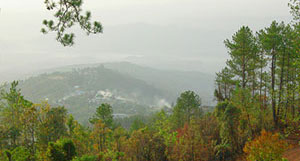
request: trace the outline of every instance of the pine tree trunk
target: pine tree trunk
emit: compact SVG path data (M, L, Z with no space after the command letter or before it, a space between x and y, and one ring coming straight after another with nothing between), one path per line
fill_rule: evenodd
M242 61L242 88L245 89L246 85L246 66L245 61L245 57L243 54Z
M276 102L275 93L275 73L276 61L276 57L274 53L274 51L272 55L271 70L271 86L272 104L273 120L275 124L276 128L278 124L277 120L278 122L277 118L276 113L276 104L275 100Z
M280 120L280 114L282 106L282 102L280 101L282 101L283 87L283 81L284 73L285 57L285 51L282 56L281 70L280 77L279 93L278 105L277 112L277 116Z
M260 98L259 96L260 103L260 106L262 110L263 104L262 93L263 79L263 66L262 61L261 59L261 63L260 66L261 64L260 69L260 81L259 94Z

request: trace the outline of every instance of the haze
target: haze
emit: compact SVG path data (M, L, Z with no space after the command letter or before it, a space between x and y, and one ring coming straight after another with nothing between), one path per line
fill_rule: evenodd
M92 20L100 20L104 27L104 34L87 37L82 31L76 29L75 47L62 47L55 39L55 34L44 35L40 34L41 23L43 19L51 18L52 13L46 10L42 0L28 0L24 1L10 0L0 0L0 81L6 81L19 78L25 74L56 67L75 64L85 64L112 61L127 61L138 64L163 69L190 70L213 74L223 67L228 56L222 41L228 38L243 25L247 25L256 30L266 27L274 20L288 22L292 19L287 6L288 0L209 0L89 0L85 1L84 9L92 11Z

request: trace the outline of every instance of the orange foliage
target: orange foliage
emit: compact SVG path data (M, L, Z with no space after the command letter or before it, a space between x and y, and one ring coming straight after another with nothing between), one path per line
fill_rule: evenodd
M134 131L131 136L132 137L128 139L126 143L127 146L123 149L125 153L125 160L136 161L161 161L166 160L165 152L166 150L166 146L162 137L158 135L154 135L152 131L149 130L144 128L145 129L139 129L138 131Z
M252 161L254 160L259 161L271 161L275 160L279 161L282 160L282 156L287 147L287 143L279 138L279 133L273 134L264 130L263 129L260 136L259 136L255 139L251 141L247 142L244 148L244 151L247 155L247 160Z
M185 126L181 129L177 130L178 134L177 136L177 140L173 148L169 157L169 160L175 161L176 160L187 161L192 160L203 161L210 160L213 155L214 155L213 146L213 140L207 141L205 140L205 136L199 131L203 131L203 129L197 123L192 121L191 125L185 124Z

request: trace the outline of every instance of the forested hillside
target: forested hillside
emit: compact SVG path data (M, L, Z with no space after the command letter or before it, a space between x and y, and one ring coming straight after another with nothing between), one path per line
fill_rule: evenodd
M117 116L121 116L147 115L165 107L170 108L172 103L176 102L176 97L182 92L186 90L193 90L200 95L203 105L207 106L211 106L215 104L213 96L213 76L197 72L167 71L144 67L126 62L110 63L96 64L76 65L68 66L41 71L44 74L38 74L29 78L19 82L19 86L26 99L36 102L47 100L49 104L56 106L65 106L72 115L82 123L87 124L88 118L94 113L97 106L101 103L108 103L112 105L114 112Z
M66 72L59 72L40 75L19 83L15 81L6 86L0 87L0 160L7 161L281 161L294 160L300 158L300 23L300 0L291 0L289 6L294 19L289 23L273 21L270 25L257 31L252 30L249 26L242 26L229 38L223 42L230 57L226 62L226 66L216 74L214 96L218 103L213 110L207 110L203 105L200 95L191 90L181 92L174 103L168 108L162 108L158 111L148 111L148 116L142 115L135 110L135 117L126 117L114 115L120 108L114 108L114 101L108 102L102 100L119 100L121 108L128 102L139 104L155 103L156 99L168 99L168 92L154 85L159 76L164 77L158 73L152 75L152 79L141 70L126 68L121 63L117 68L119 72L101 66L97 67L77 69ZM89 112L84 109L85 105L79 103L83 101L95 105L96 109L86 117L86 124L82 124L68 112L71 108L66 109L63 105L72 103L77 104L78 115L84 115ZM122 112L128 112L134 104L129 104ZM168 86L165 79L160 86ZM152 80L153 84L146 83L145 79ZM169 82L171 86L177 83ZM127 75L121 74L123 70ZM165 72L166 77L171 77ZM85 94L85 97L77 97ZM158 109L158 105L152 107Z
M47 100L51 105L58 106L64 106L81 122L87 123L89 117L94 113L97 106L102 103L109 103L113 106L115 114L124 114L128 116L140 114L148 114L156 110L165 106L169 107L172 100L172 95L161 89L155 87L143 81L121 73L105 68L102 65L97 67L85 68L74 68L60 72L55 72L36 76L20 82L20 88L26 99L36 102L39 102ZM150 108L155 107L156 109Z
M165 90L165 91L169 92L169 96L171 97L174 102L176 98L182 91L188 90L192 90L200 95L204 104L210 106L216 104L213 97L214 85L214 80L215 76L201 72L197 71L190 71L168 70L163 70L150 67L146 67L128 62L113 62L109 63L87 64L64 66L63 67L40 71L40 73L65 72L69 72L74 69L93 68L100 66L116 71L125 75L130 76L143 81L159 89Z

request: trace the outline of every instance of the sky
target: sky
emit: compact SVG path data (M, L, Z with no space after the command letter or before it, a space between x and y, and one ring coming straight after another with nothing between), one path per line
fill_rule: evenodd
M0 81L15 79L20 76L46 69L76 64L84 64L117 61L125 61L161 69L192 70L210 74L220 71L229 57L223 41L230 38L241 26L247 25L255 32L268 26L273 20L290 22L292 18L289 12L288 0L85 0L83 8L92 12L92 19L100 21L104 27L103 34L88 36L83 32L75 27L76 38L74 47L62 47L55 39L55 33L44 35L40 33L42 19L51 19L53 13L46 10L42 0L0 0Z

